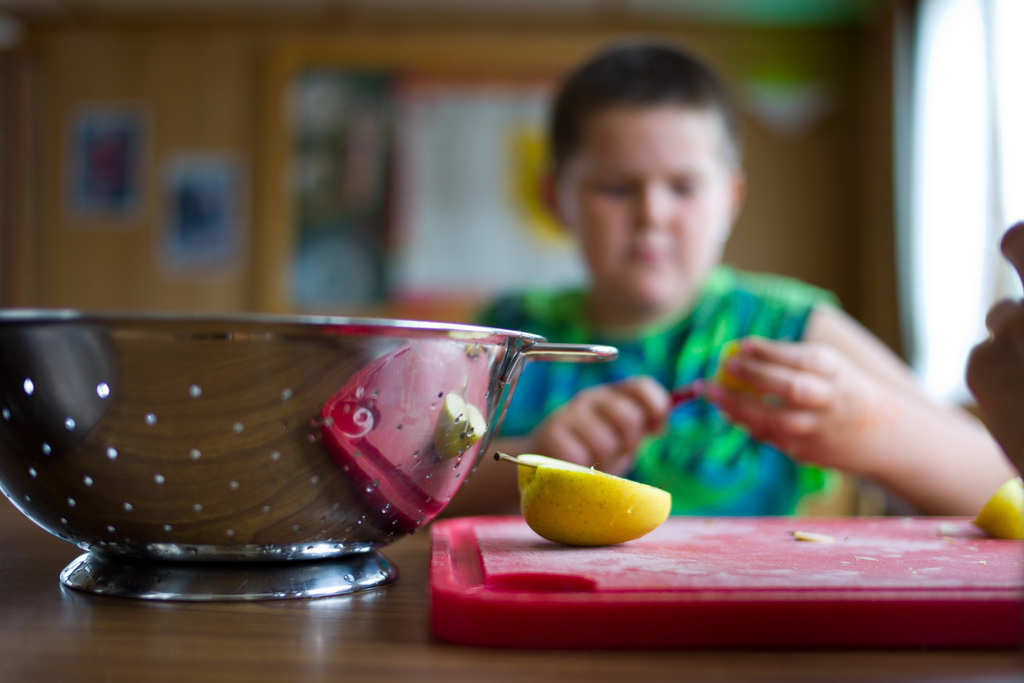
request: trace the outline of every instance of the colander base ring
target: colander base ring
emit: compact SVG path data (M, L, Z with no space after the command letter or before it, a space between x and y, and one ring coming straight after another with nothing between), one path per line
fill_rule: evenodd
M96 594L159 601L235 601L308 598L337 596L381 587L397 579L398 571L384 555L376 550L356 553L335 559L268 562L168 562L130 559L92 551L80 556L61 571L60 580L65 587Z

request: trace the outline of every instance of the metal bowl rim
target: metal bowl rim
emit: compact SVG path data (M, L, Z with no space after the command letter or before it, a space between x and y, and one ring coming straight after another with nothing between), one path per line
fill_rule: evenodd
M239 325L259 325L271 327L293 327L314 329L348 327L378 328L390 332L408 330L412 332L467 333L483 336L499 335L534 343L543 343L547 338L528 332L472 324L365 316L349 316L247 312L118 311L101 312L67 308L12 308L0 310L0 325L76 323L109 325L132 324L181 324L198 323L230 326Z

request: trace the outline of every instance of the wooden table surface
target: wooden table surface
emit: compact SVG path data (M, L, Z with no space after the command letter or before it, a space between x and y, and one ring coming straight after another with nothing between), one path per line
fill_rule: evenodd
M428 533L422 531L389 547L384 553L400 568L399 581L380 590L338 598L232 603L159 603L93 595L62 588L57 575L81 551L34 526L5 500L0 502L0 679L3 683L55 681L322 681L363 680L374 683L393 681L656 681L660 680L727 681L1024 681L1024 653L1004 650L870 651L526 651L465 647L438 641L429 632L427 620Z

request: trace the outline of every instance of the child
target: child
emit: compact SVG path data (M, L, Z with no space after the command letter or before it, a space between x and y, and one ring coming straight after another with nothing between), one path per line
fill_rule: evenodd
M992 307L986 321L991 337L974 348L970 356L967 369L967 380L993 433L1019 471L1024 472L1024 398L1024 302L1004 300ZM1024 280L1024 221L1011 227L1002 238L1001 248L1003 253Z
M621 357L608 364L529 363L519 379L499 436L489 450L550 455L665 488L673 494L673 514L746 515L792 514L805 496L825 488L835 467L870 477L926 514L974 515L1012 470L982 426L964 413L932 404L918 391L908 370L887 348L837 308L830 293L787 278L741 273L720 264L723 248L745 195L737 115L725 87L710 68L682 50L659 44L623 44L600 53L568 77L555 101L551 131L552 171L546 198L557 216L579 241L590 277L586 291L532 292L499 300L484 312L481 323L540 334L552 341L602 343L618 346ZM452 503L451 514L505 511L516 504L515 469L486 458ZM728 373L757 389L755 395L710 382L704 398L671 409L668 388L713 376L723 344L742 338L741 351L728 362Z

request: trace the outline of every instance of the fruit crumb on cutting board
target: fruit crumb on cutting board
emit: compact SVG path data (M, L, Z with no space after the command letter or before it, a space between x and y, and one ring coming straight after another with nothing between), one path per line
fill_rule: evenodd
M796 541L823 543L830 543L834 542L834 537L824 534L806 531L792 531L790 533Z

